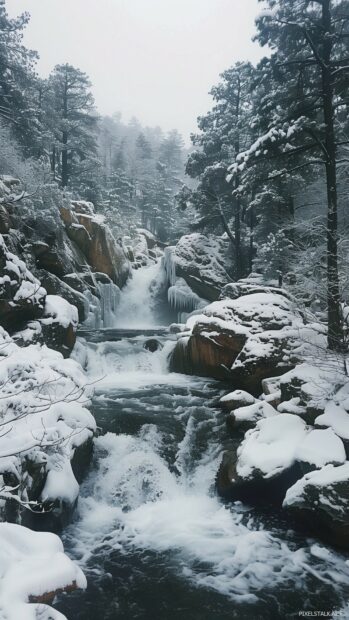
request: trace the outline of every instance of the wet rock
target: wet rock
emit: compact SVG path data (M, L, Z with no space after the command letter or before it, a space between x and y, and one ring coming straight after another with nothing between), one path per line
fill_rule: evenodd
M213 324L201 324L197 322L194 327L191 336L182 338L178 342L172 355L170 365L172 371L215 378L223 380L231 378L231 367L242 349L246 339L245 335L241 334L236 334L228 329L218 328Z
M143 344L144 349L148 350L151 352L155 352L163 347L162 346L162 345L158 340L154 339L149 339Z
M222 300L209 305L197 312L188 319L183 343L179 340L172 357L171 365L173 370L204 376L210 376L217 379L229 379L233 385L238 386L255 396L260 394L262 381L266 378L277 376L293 368L297 358L294 353L296 341L300 331L304 326L303 318L295 312L292 303L285 297L265 292L244 296L234 300L228 299Z
M320 470L308 473L287 491L283 506L297 521L308 526L312 532L322 537L326 542L340 547L344 549L349 549L349 462L337 467L330 464Z

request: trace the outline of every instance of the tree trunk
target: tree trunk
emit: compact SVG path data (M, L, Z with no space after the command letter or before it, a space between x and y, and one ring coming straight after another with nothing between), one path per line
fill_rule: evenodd
M67 132L63 132L62 137L62 146L63 144L62 153L62 172L61 170L62 187L65 188L68 184L69 179L68 160L68 153L67 149L68 137Z
M250 209L250 237L249 258L249 270L251 274L253 271L254 245L254 210L252 206Z
M236 200L235 215L234 225L235 239L235 252L236 274L238 280L242 276L241 245L241 205L239 199Z
M62 155L61 160L62 168L61 172L62 186L64 189L68 184L69 179L68 158L68 133L65 127L62 133ZM65 77L65 81L63 95L63 118L66 122L68 118L68 77L66 71Z
M328 309L328 346L330 350L340 351L343 345L343 338L340 313L340 297L338 267L338 237L337 190L336 149L334 123L334 110L333 101L334 97L330 64L333 44L332 33L331 0L324 0L322 6L322 19L324 35L322 75L322 94L325 130L325 145L327 153L326 160L326 179L328 208L327 219L327 287Z
M51 159L50 157L51 163L51 171L54 179L55 179L56 173L56 149L54 145L52 146Z

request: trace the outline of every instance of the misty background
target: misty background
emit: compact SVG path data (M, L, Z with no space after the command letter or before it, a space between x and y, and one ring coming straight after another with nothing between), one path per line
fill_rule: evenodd
M196 130L197 115L206 113L211 106L210 89L217 81L221 72L238 60L259 60L262 51L251 39L255 31L255 18L259 10L259 0L158 0L13 0L6 4L10 17L27 10L32 17L24 35L24 44L40 53L38 69L42 77L47 77L55 65L62 62L62 58L87 73L91 79L99 113L110 115L120 110L125 121L135 116L145 125L162 127L166 131L177 127L188 145L190 133Z

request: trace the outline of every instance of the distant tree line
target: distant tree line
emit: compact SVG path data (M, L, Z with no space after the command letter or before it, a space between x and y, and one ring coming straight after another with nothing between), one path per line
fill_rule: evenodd
M68 64L57 65L47 79L41 79L36 72L37 53L27 49L23 44L23 33L31 16L25 13L14 19L8 17L4 0L0 0L0 121L11 128L14 140L19 144L25 158L43 161L50 169L51 177L64 191L71 192L74 196L92 200L100 212L106 214L114 227L119 226L119 232L123 233L131 226L145 226L165 240L175 236L181 219L175 209L175 195L183 184L185 153L183 140L176 130L164 135L160 128L153 129L143 128L135 118L125 126L117 114L112 118L101 118L97 113L88 75Z

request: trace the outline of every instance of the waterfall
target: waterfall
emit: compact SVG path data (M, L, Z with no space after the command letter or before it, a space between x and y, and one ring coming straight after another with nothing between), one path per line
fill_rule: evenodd
M161 278L161 261L146 267L133 271L133 275L121 293L117 316L114 327L119 328L146 328L153 327L157 324L154 312L154 294Z

